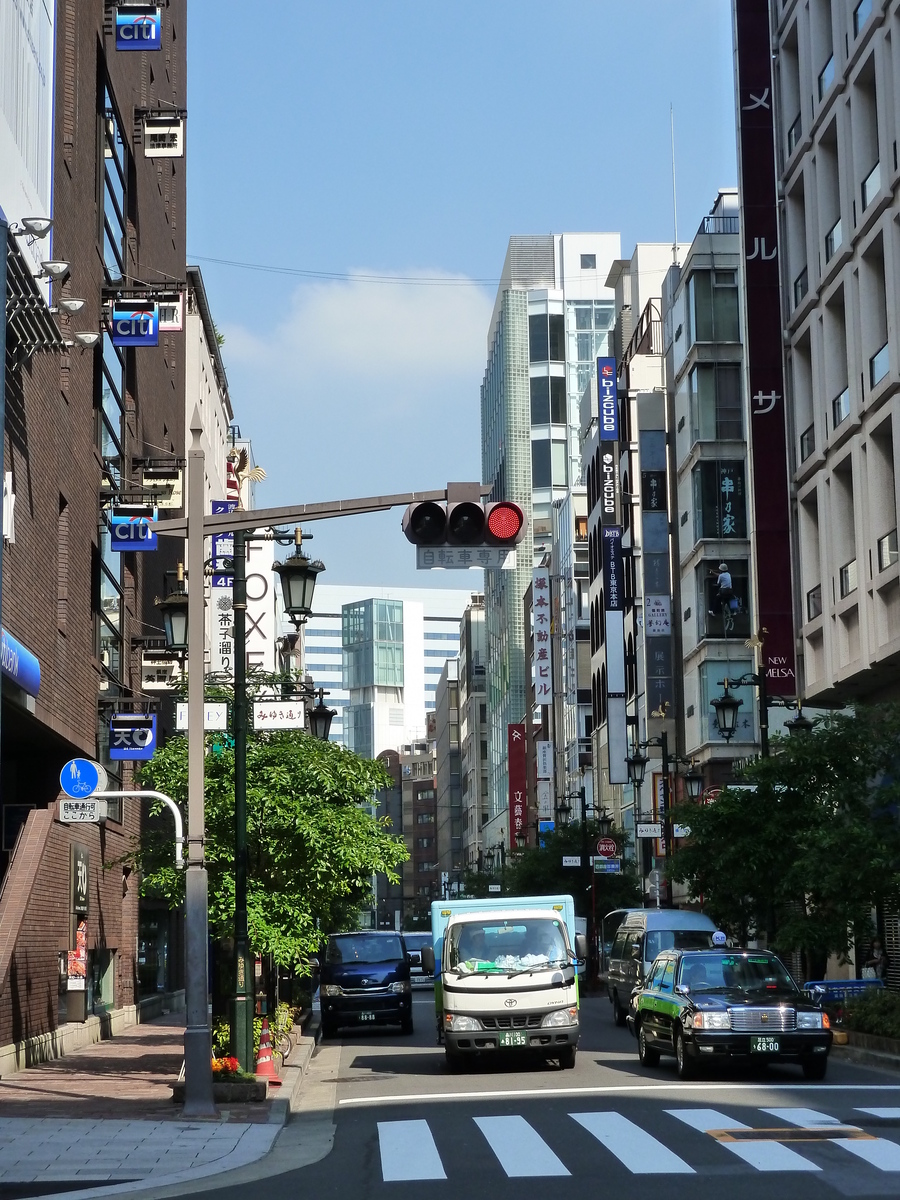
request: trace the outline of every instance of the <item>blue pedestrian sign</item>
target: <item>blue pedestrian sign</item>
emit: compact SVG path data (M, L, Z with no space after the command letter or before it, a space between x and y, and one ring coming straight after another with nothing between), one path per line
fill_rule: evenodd
M60 773L60 787L67 796L77 799L81 799L106 790L108 783L107 772L99 763L82 758L75 758L66 763Z

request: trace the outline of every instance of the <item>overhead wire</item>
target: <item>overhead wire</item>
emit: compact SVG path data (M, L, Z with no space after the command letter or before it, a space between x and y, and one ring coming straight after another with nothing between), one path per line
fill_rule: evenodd
M343 272L323 271L226 259L216 257L188 254L189 260L209 263L247 270L311 279L406 286L480 287L499 284L499 278L482 279L454 276L396 275L357 272Z

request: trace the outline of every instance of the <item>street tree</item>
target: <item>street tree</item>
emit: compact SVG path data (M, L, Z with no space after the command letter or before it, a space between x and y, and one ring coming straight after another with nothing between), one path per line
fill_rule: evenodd
M318 947L322 931L336 930L354 921L359 907L370 899L372 874L382 872L396 882L397 868L409 855L401 838L391 831L389 818L372 815L375 791L390 784L382 765L297 730L251 734L247 740L248 918L251 947L285 967L302 967ZM234 918L234 750L221 735L207 734L205 805L206 832L205 855L209 878L209 919L211 936L222 938L232 935ZM173 865L171 827L151 820L132 851L131 860L141 875L143 893L165 898L174 907L182 902L184 876ZM186 807L188 779L188 738L178 734L157 751L141 772L141 786L164 792Z
M673 856L672 873L717 921L742 940L764 936L768 945L781 952L800 951L808 978L820 978L830 954L847 955L852 942L870 936L872 909L896 896L900 882L900 709L896 706L859 706L851 713L837 713L818 719L806 736L772 738L772 755L751 760L740 772L740 782L754 790L725 788L713 803L681 805L675 819L691 828L691 835Z

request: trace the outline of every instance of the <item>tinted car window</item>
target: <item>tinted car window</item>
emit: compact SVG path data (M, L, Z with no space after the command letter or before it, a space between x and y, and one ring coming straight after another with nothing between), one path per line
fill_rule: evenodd
M616 936L611 953L611 958L622 959L625 955L625 947L628 934L624 931L620 931Z
M640 931L632 932L627 935L627 947L625 953L625 957L635 957L641 946L642 936ZM656 958L656 951L651 955L647 954L649 958Z
M647 932L646 953L646 959L652 959L665 950L676 949L684 950L709 948L711 944L711 936L709 932L701 930L686 930L655 930Z
M658 984L664 967L664 963L655 962L652 967L647 982L646 987L649 989L655 988Z
M418 951L424 946L432 944L432 938L430 934L418 933L404 933L403 938L407 948L410 951Z
M404 953L399 936L382 936L361 934L339 935L329 938L326 950L326 962L333 965L353 963L373 964L400 960L404 958Z

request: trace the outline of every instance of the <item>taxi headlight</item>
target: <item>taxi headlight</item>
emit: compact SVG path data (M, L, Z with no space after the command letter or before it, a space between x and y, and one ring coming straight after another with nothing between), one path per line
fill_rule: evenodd
M335 997L343 994L343 989L338 985L325 984L321 986L322 994L329 997Z
M797 1012L796 1017L796 1025L798 1029L819 1029L823 1028L823 1014L820 1012Z
M455 1032L474 1032L481 1031L483 1027L479 1019L467 1015L446 1013L445 1016L445 1028L450 1031Z
M554 1027L566 1027L578 1024L578 1007L571 1007L553 1011L546 1014L543 1019L541 1025L542 1028Z
M697 1012L693 1018L693 1028L707 1030L726 1030L731 1028L731 1019L729 1013L725 1012Z

